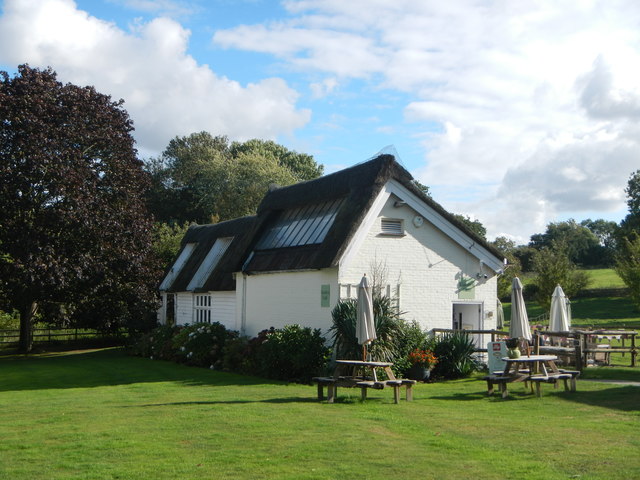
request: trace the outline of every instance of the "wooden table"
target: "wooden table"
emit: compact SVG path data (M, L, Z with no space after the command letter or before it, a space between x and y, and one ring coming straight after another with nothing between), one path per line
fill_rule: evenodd
M565 390L569 390L568 380L575 381L573 376L569 373L565 373L559 370L555 362L559 358L554 355L523 355L518 358L503 357L502 360L506 362L505 368L501 376L504 380L500 382L503 398L507 396L507 383L524 382L530 382L532 390L535 382L537 397L541 395L540 387L541 383L552 383L557 387L558 380L564 380Z
M318 399L323 400L323 386L327 387L327 402L332 404L337 393L337 387L356 388L361 388L361 399L366 399L368 388L383 389L388 386L394 387L394 399L395 403L399 403L400 391L400 387L405 386L406 390L406 400L412 401L412 387L416 383L414 380L402 379L396 379L391 367L394 364L387 362L359 361L360 360L336 360L336 367L332 377L316 377L312 379L318 386ZM380 369L386 373L387 380L378 380L378 372Z
M529 376L540 374L545 376L549 376L549 370L554 373L558 374L560 373L555 363L558 357L554 355L522 355L521 357L515 358L503 357L502 360L506 362L505 368L503 374L506 376L511 375L516 377L513 381L524 381ZM528 370L527 375L521 375L520 370L524 367Z
M366 378L367 371L371 372L374 381L378 381L377 372L378 369L382 369L386 374L389 380L394 380L396 379L392 370L391 367L394 363L381 362L348 360L336 360L336 368L334 373L334 377L344 376L361 377Z

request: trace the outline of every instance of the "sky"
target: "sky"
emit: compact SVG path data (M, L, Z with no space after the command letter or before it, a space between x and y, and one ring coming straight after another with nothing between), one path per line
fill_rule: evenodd
M124 107L134 121L137 149L142 160L159 156L172 138L202 131L240 141L255 138L274 140L292 150L309 154L329 173L373 158L380 151L395 152L402 165L431 190L432 197L450 211L481 221L489 239L505 235L522 245L552 222L603 218L619 222L627 213L625 191L630 174L640 168L640 5L636 0L457 0L449 2L422 0L4 0L0 1L0 69L14 75L19 64L55 69L61 82L95 86L98 91L125 101Z

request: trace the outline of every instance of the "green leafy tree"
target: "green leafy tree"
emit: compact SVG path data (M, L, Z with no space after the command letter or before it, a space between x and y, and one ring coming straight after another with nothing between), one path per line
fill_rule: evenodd
M226 136L214 136L206 132L198 132L185 137L175 137L169 144L159 159L152 159L147 164L147 169L153 178L149 196L149 205L156 219L165 223L194 221L200 223L208 223L226 220L255 213L260 202L272 184L287 185L315 178L322 174L323 167L315 162L311 156L291 151L274 142L253 139L243 143L237 142L230 143Z
M544 247L536 252L533 259L533 266L536 276L534 280L536 287L536 301L547 311L550 307L551 297L556 286L561 285L566 295L570 297L575 295L581 290L588 286L590 279L586 272L578 270L575 265L568 257L566 245L561 242L554 242L551 247Z
M631 174L625 192L627 195L627 204L631 215L640 216L640 169Z
M635 305L640 308L640 234L634 233L627 238L623 238L621 242L620 248L616 256L616 261L615 270L622 279L630 291L630 295Z
M153 238L152 249L156 257L160 260L162 269L165 269L174 261L180 249L181 241L190 225L186 222L181 225L177 224L171 225L163 223L155 223L153 230Z
M547 229L545 233L532 235L529 246L539 250L546 247L551 247L555 243L561 243L565 245L566 254L572 262L585 266L594 266L602 264L602 261L598 255L600 244L598 237L588 228L579 224L575 220L571 219L570 220L548 224Z
M454 217L466 226L473 232L477 234L481 239L486 239L486 229L482 223L478 220L472 220L469 216L465 216L458 214L454 214Z
M617 238L618 244L623 245L623 238L630 238L634 236L634 234L640 232L640 169L630 175L625 193L627 194L627 204L629 208L629 213L621 223L618 231Z
M143 195L149 182L134 148L132 123L122 105L88 87L59 83L52 69L38 70L22 64L13 79L5 72L0 72L0 265L1 290L10 306L20 313L20 350L30 352L32 323L39 306L48 302L65 303L77 320L91 319L93 324L102 328L114 328L145 316L155 307L154 285L158 279L158 270L150 254L151 222L147 215Z
M618 227L617 222L601 219L593 220L587 219L580 222L580 225L586 227L598 238L600 245L608 249L615 249L616 245L616 235Z
M615 254L617 247L617 240L619 228L617 222L601 219L593 220L587 219L580 222L580 225L589 229L598 239L599 245L592 247L589 254L589 265L607 267L612 267L615 262Z
M622 221L618 234L618 248L615 266L616 271L630 290L630 296L635 304L640 308L640 170L636 170L630 177L628 181L628 185L624 192L627 194L627 202L629 209L629 213L626 218Z
M516 243L512 240L500 235L491 244L495 247L502 253L507 260L507 266L504 270L503 274L499 275L497 280L498 292L498 298L504 298L509 296L513 278L521 275L522 271L520 260L515 254L516 250Z
M266 159L270 158L282 167L286 167L293 175L298 182L315 179L323 174L324 167L317 164L311 155L310 155L289 150L285 147L272 141L268 141L257 139L253 139L245 142L233 142L230 147L231 156L235 158L242 154L255 156Z
M514 249L512 253L519 261L522 272L531 272L533 269L533 259L535 254L537 250L531 247L524 245L519 245Z

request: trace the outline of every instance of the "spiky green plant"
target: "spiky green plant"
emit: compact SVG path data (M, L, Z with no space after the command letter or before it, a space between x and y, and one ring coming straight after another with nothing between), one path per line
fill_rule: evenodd
M391 299L387 297L374 296L373 302L374 320L377 338L367 348L370 359L376 361L393 361L397 354L397 344L401 336L400 314L396 312ZM332 311L333 324L330 330L334 343L334 348L338 357L348 359L362 359L362 347L358 342L356 336L357 301L352 299L340 301Z
M433 346L433 352L439 360L433 371L433 375L449 379L461 378L468 376L478 369L478 363L475 358L475 348L474 341L468 333L463 331L456 331L436 337Z

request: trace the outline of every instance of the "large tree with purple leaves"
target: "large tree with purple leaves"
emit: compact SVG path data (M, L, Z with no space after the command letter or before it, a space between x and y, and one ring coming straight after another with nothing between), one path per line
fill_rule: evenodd
M0 291L5 302L20 313L20 349L27 353L32 347L32 322L39 305L55 303L64 304L71 317L82 323L105 329L117 328L140 318L154 306L154 284L158 278L156 263L150 254L151 220L145 207L144 194L148 185L148 179L137 156L132 135L133 125L120 100L116 102L92 88L60 83L51 69L40 70L22 64L14 77L0 71Z

